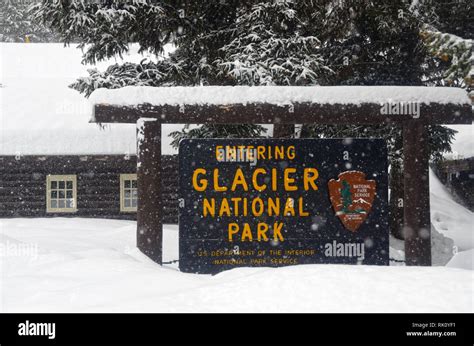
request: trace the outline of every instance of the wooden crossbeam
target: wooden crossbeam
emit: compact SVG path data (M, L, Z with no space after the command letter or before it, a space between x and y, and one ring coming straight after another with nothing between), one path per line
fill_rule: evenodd
M420 105L420 113L418 118L405 114L382 114L382 108L380 104L367 103L359 105L295 103L297 104L280 106L272 104L238 104L226 106L206 105L194 105L174 106L170 105L158 106L144 104L133 107L99 104L94 107L94 122L101 123L136 123L139 118L155 118L162 123L193 123L202 124L206 123L233 124L243 123L266 124L370 124L402 123L412 122L413 120L427 124L472 124L472 118L471 105L438 104Z

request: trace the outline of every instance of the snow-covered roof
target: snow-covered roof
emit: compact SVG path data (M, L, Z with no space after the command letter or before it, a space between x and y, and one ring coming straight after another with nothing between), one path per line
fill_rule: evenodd
M87 69L94 67L81 65L81 51L74 46L66 47L61 43L49 44L0 43L0 155L60 155L83 154L134 154L136 150L136 129L134 125L126 124L111 126L107 125L102 129L96 124L89 123L90 105L86 97L67 87L80 76L87 76ZM138 61L144 58L134 48L130 54L124 56L125 61ZM104 69L116 60L102 63L96 67Z
M439 87L377 86L287 86L210 86L188 87L152 87L142 86L138 87L131 86L118 89L96 89L89 98L93 105L102 104L125 106L132 106L142 104L149 104L157 106L170 105L212 105L255 104L263 103L279 105L285 105L295 103L337 104L358 104L370 103L383 104L389 102L416 102L422 104L436 103L441 104L470 105L471 102L465 90L459 88Z

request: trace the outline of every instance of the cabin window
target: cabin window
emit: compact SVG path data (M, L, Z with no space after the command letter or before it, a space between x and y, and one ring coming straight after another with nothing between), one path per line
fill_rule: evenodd
M47 175L47 212L51 213L70 212L77 212L77 203L76 198L77 184L76 175Z
M123 212L137 212L137 174L120 174L120 210Z

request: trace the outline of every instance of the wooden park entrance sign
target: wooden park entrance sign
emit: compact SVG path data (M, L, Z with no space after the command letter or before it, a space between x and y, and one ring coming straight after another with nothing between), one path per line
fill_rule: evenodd
M389 265L387 150L383 139L193 139L181 141L179 150L180 172L179 265L182 272L213 273L239 266L275 266L318 263L336 263Z
M161 174L161 123L228 124L274 124L277 136L282 125L292 124L356 124L361 126L373 124L389 124L402 127L404 154L404 228L406 265L431 265L430 215L428 170L429 152L428 124L472 124L471 102L465 90L454 88L400 87L129 87L113 90L99 89L91 95L94 111L93 121L100 123L138 123L138 185L137 244L140 250L158 263L162 263L162 197ZM291 185L303 192L301 196L286 194L295 209L286 212L302 213L301 217L288 218L294 223L288 230L302 229L297 224L308 218L304 202L298 211L298 197L306 197L306 202L314 205L316 193L326 196L327 203L319 215L327 216L330 210L339 223L332 222L327 231L345 230L348 242L362 242L354 235L366 228L368 239L376 242L373 252L364 256L365 263L386 265L387 257L381 256L388 248L386 215L382 209L386 210L386 169L379 149L384 147L380 142L375 150L373 139L370 151L353 148L353 153L365 153L371 162L366 165L350 160L357 167L335 170L321 163L313 165L301 158L318 148L318 160L324 157L334 164L338 159L343 166L346 162L338 157L342 144L334 144L334 151L325 152L318 140L304 140L301 145L288 139L282 146L299 148L299 172L294 174L295 183ZM200 235L201 239L189 238L189 230L183 228L180 245L197 250L191 258L180 249L180 268L185 271L214 272L210 257L198 256L199 244L211 239L217 239L215 235ZM189 164L204 157L197 152L199 144L211 152L218 146L249 145L247 141L226 140L206 143L198 141L183 142L186 164L181 178L192 183L194 171ZM224 206L223 217L227 218L225 224L227 236L238 237L244 248L248 245L241 240L258 239L251 244L258 244L259 231L245 228L245 218L237 215L235 225L229 226L231 217ZM306 250L304 240L312 237L281 232L279 224L272 224L267 233L264 226L260 226L260 238L273 237L273 242L281 242L285 235L298 239L303 246L293 246L293 250ZM182 201L181 211L196 203L203 213L203 197L215 198L214 203L222 202L222 197L206 191L201 191L201 197L192 193ZM206 175L213 165L209 162L196 162L206 169L194 177L198 189L215 178ZM292 258L300 263L316 263L322 259L321 252ZM181 214L186 227L199 221L190 210ZM235 179L235 170L238 165L230 164L224 179ZM206 208L207 216L220 212L210 199ZM318 170L318 177L324 172L325 182L314 180L315 171L304 171L304 166ZM378 237L370 223L376 220L380 221L379 226L385 228ZM277 161L264 161L262 168L270 171L278 165ZM237 179L236 190L243 187L242 179L248 181L250 170ZM354 204L351 196L356 193L364 194L364 203ZM271 141L262 145L257 141L250 145L274 146L278 143ZM327 242L329 233L321 232L321 243ZM353 140L354 145L364 145L364 140ZM382 175L375 179L369 175L384 171ZM264 183L256 177L257 189ZM227 247L238 252L247 249ZM223 268L232 264L221 261ZM317 220L311 224L322 224Z

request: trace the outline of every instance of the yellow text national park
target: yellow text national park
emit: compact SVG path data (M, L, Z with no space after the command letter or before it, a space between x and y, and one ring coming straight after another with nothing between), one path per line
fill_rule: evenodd
M237 167L229 175L229 171L218 168L211 169L195 168L192 175L192 186L194 190L203 193L202 204L198 206L202 217L232 217L231 221L239 217L271 218L304 217L310 216L310 211L306 209L303 197L297 195L306 191L318 191L319 170L314 167L299 167L273 168L253 167L245 168ZM243 242L250 241L284 241L283 222L277 222L270 224L263 222L258 222L254 225L247 223L240 224L230 221L227 227L227 240L231 242L238 240ZM259 192L251 197L248 192ZM285 197L277 195L284 193ZM207 192L214 192L210 196Z

